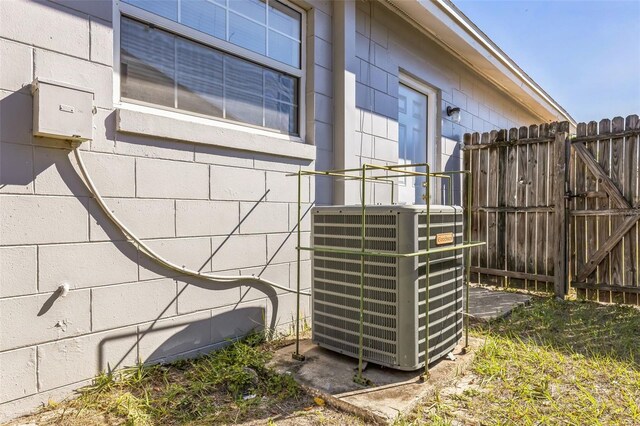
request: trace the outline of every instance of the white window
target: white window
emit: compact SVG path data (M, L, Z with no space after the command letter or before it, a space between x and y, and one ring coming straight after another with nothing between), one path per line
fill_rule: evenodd
M303 12L293 6L277 0L121 0L118 7L119 39L119 88L121 101L179 110L267 128L293 135L300 135L300 97L303 74Z

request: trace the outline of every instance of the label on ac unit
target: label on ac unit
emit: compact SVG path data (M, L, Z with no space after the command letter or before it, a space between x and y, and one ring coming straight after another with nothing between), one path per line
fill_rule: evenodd
M454 233L449 232L451 233L442 233L436 234L436 245L439 245L450 244L454 242Z
M75 112L75 108L73 106L62 104L59 105L59 110L64 112L73 113Z

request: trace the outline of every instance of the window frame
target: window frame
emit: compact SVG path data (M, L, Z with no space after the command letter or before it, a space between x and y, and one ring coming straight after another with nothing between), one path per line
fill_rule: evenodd
M151 113L163 116L185 119L207 120L211 125L267 135L296 142L306 142L306 49L306 23L307 15L304 9L286 0L276 0L301 14L300 69L260 54L171 20L152 13L120 0L114 0L113 5L113 99L115 108L122 108ZM298 82L298 135L262 126L155 104L147 102L128 99L123 99L121 95L120 62L120 49L121 19L122 15L151 25L184 38L255 63L259 65L284 73L296 78Z

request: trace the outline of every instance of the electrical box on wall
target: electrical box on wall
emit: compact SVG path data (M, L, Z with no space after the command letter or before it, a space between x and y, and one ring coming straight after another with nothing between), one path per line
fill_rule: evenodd
M76 87L63 83L39 79L35 79L32 84L33 104L33 135L44 137L76 141L92 140L93 93L89 90Z

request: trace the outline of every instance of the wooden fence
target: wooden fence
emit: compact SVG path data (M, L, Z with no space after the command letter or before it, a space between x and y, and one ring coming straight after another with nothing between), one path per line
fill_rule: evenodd
M471 265L472 277L478 282L541 291L553 291L557 273L564 276L564 266L558 262L557 251L564 252L563 239L557 237L563 230L558 228L564 222L556 220L564 214L557 209L564 209L564 186L555 182L564 182L564 168L558 171L556 166L560 163L564 166L569 123L563 122L482 133L465 134L465 168L472 171L473 184L472 199L472 239L486 241L486 245L472 251ZM558 285L565 286L560 280Z
M571 286L579 298L617 303L640 304L640 138L640 121L636 114L625 118L578 124L576 135L569 137L569 122L555 123L465 135L465 168L471 170L474 184L472 195L472 239L486 241L486 246L472 250L472 275L476 282L541 291L553 291L559 296L565 296Z

